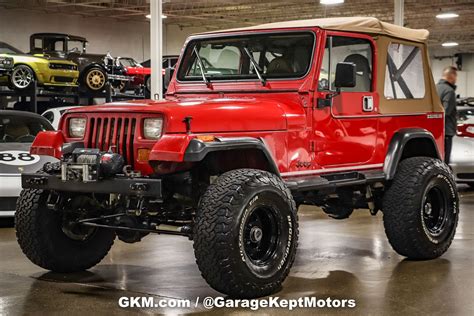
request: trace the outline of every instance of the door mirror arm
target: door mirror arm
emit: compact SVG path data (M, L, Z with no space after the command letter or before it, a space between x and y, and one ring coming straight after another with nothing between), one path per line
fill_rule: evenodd
M329 107L332 105L332 101L333 99L341 94L341 90L340 87L336 87L336 90L334 91L329 91L325 96L325 98L318 98L317 103L317 108L320 109L325 107Z

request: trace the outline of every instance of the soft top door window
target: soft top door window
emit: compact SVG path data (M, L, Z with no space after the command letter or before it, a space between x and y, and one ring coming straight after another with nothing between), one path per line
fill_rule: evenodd
M325 50L319 77L318 86L319 91L331 90L332 91L336 90L334 84L336 67L338 62L350 62L355 64L356 68L356 86L352 88L344 88L340 91L351 92L366 92L371 91L372 81L372 50L371 43L366 39L351 37L333 36L329 36L326 41Z
M391 43L388 48L387 62L385 75L384 94L386 99L422 99L425 95L425 83L423 61L420 48L416 46L396 43Z

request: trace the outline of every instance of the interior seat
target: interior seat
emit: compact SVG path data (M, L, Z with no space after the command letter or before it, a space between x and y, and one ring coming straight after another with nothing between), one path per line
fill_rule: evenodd
M344 62L350 62L356 64L356 86L352 88L344 88L343 91L356 92L366 92L371 91L371 71L370 64L367 58L360 54L351 54L345 58Z
M293 64L294 72L299 74L305 72L307 69L310 62L310 50L308 50L308 47L300 46L295 48L294 53L294 60Z
M282 57L277 57L272 60L269 64L267 68L266 74L289 74L293 73L292 67L291 67L289 62L287 61L285 57L281 56Z

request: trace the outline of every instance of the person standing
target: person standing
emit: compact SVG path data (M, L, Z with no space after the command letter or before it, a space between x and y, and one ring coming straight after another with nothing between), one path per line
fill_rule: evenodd
M456 135L457 127L456 93L455 95L457 75L457 68L453 66L449 66L443 69L442 77L437 84L437 91L442 103L445 110L445 163L449 165L451 152L452 144L452 138Z

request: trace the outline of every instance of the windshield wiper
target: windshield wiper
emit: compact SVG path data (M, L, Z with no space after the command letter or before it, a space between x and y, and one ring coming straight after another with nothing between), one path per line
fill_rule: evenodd
M209 79L209 78L206 77L205 73L205 69L201 58L198 51L197 50L196 46L194 46L193 51L194 55L195 54L198 61L198 64L201 72L202 78L207 87L211 87L211 83Z
M244 47L244 50L248 56L257 76L262 84L262 86L265 86L266 84L266 79L263 78L261 74L263 71L259 66L253 57L252 53L250 51L247 47Z

